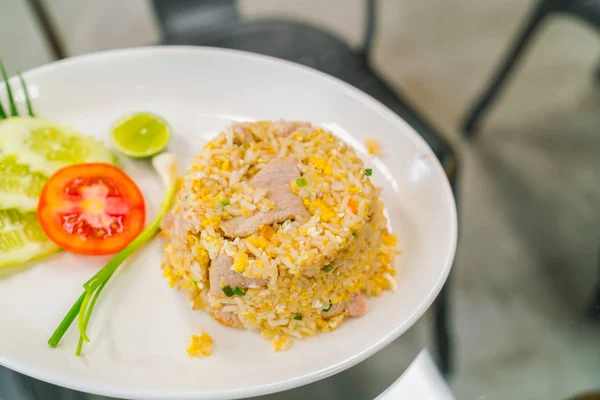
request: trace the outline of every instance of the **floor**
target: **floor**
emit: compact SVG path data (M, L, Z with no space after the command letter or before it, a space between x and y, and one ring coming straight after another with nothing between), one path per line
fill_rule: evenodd
M513 80L480 129L480 136L469 144L461 139L457 128L464 113L497 63L533 1L513 0L460 0L449 2L438 0L380 0L380 23L374 55L376 66L444 132L459 151L462 160L460 194L461 237L454 273L454 307L453 322L456 335L456 372L450 381L458 399L563 399L593 389L600 390L600 325L585 318L585 305L598 279L598 255L600 243L600 138L600 85L594 85L593 74L600 52L597 33L577 21L564 18L552 19L540 32ZM306 20L329 28L356 46L362 36L361 0L300 0L292 2L273 0L239 0L239 4L246 18L273 15ZM157 34L141 1L141 5L139 10L129 7L127 11L150 33L134 42L121 43L114 34L107 45L79 37L69 48L72 54L110 47L151 43ZM411 333L416 347L427 341L427 317ZM109 0L112 8L122 7L118 1ZM38 61L22 61L27 67ZM67 22L69 15L58 13ZM68 5L69 0L54 3Z

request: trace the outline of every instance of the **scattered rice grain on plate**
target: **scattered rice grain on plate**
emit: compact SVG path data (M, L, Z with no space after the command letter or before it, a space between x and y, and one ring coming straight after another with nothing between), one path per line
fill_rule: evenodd
M365 140L365 145L369 154L374 155L381 155L382 153L382 149L380 144L377 140L372 138L369 138Z
M284 351L288 349L292 345L292 341L289 336L285 335L277 335L272 341L272 343L274 351Z

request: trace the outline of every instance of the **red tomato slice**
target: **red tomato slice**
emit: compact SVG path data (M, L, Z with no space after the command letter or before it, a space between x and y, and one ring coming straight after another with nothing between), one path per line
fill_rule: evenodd
M43 188L38 205L38 218L44 231L52 241L64 249L76 253L90 255L100 255L118 252L126 246L142 231L145 221L145 203L142 193L135 183L121 170L113 165L101 163L89 163L70 166L58 170L48 181Z

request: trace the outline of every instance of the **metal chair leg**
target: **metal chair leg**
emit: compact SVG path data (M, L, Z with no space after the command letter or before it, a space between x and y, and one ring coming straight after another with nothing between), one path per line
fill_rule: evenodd
M453 359L453 347L451 317L451 283L452 271L434 303L434 343L438 358L438 362L441 373L447 378L452 373ZM458 193L457 189L459 165L456 156L453 152L450 152L441 160L456 199Z
M440 371L444 377L448 377L451 373L452 361L452 344L449 320L449 302L450 290L449 292L450 277L449 277L437 298L434 305L434 338Z
M475 135L478 123L500 92L507 78L514 68L516 64L536 30L540 26L540 22L553 10L550 7L554 1L545 0L541 0L533 11L529 14L526 26L522 29L504 61L493 77L490 83L484 93L476 102L469 112L468 116L462 125L462 130L465 137L469 138Z
M596 65L594 75L595 84L600 85L600 62Z
M597 285L596 292L592 298L588 308L588 314L589 318L599 320L600 322L600 248L599 246L598 269L598 273L599 271L598 278L599 280Z
M600 283L596 289L596 293L589 306L588 314L591 319L600 320Z

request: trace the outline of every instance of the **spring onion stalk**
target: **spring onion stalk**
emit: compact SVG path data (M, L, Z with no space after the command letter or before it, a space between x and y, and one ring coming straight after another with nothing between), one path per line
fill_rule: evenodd
M86 329L94 307L99 296L105 286L107 281L98 288L98 289L94 294L93 298L92 298L88 308L87 307L84 324L84 329ZM84 339L85 338L80 335L76 352L76 356L80 356Z
M175 155L164 153L153 158L152 162L155 169L162 178L165 189L163 200L156 217L146 229L124 249L111 260L89 280L83 285L87 292L93 291L101 285L117 268L128 256L148 241L159 231L161 222L164 215L171 207L176 188L176 183L177 169Z
M73 305L48 341L48 343L51 347L55 348L58 344L78 314L82 304L86 296L87 292L84 292L79 298Z
M9 103L10 111L12 116L18 116L18 113L11 88L9 84L9 80L6 71L2 62L0 60L0 73L5 83L7 95ZM0 114L6 119L6 114L3 109Z
M20 72L19 71L18 76L22 89L24 93L28 115L32 117L36 117L33 111L29 94L24 80Z
M117 268L134 252L149 241L160 229L160 224L164 216L172 206L177 184L177 166L176 157L169 153L163 153L156 156L152 160L153 167L161 178L165 189L163 200L156 216L149 226L126 247L115 256L84 285L85 291L69 311L48 342L51 347L56 347L76 317L79 316L78 326L79 325L80 340L90 341L86 333L87 327L93 308L100 293ZM81 353L81 346L78 346L77 354Z
M2 76L2 80L5 84L9 102L10 111L12 114L12 116L18 116L18 111L16 105L8 79L4 66L0 59L0 75ZM34 117L33 111L30 98L27 87L21 74L19 72L18 76L24 93L27 108L29 116ZM0 101L0 120L6 119L8 116Z
M80 338L81 338L87 342L90 342L90 340L86 333L85 318L87 308L90 301L94 293L88 291L81 305L78 315L78 325L80 334Z

